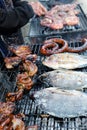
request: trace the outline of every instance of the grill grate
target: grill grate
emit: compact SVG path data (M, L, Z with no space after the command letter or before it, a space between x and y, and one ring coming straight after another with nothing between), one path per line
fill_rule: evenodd
M16 82L16 78L14 77L16 77L16 73L13 72L9 72L9 73L5 71L2 72L0 72L0 101L5 101L5 99L7 92L14 92L16 88L15 85L16 87L15 83L16 84L15 80Z
M78 5L77 8L80 12L80 14L78 14L80 21L80 25L74 26L65 26L63 29L59 30L53 30L47 27L44 27L40 25L40 18L35 16L35 18L34 16L30 23L29 32L28 37L32 45L33 44L37 44L35 43L42 44L42 42L47 38L45 37L49 37L50 35L50 37L54 36L58 35L57 36L69 41L72 41L72 38L74 41L74 39L78 40L79 39L83 39L81 38L87 37L87 18L82 9L80 5ZM44 2L46 3L46 7L49 8L47 3L49 3L48 1Z
M29 93L28 92L26 97L25 95L24 98L20 101L19 101L17 105L18 105L18 107L19 111L24 113L26 116L25 121L27 126L28 125L37 125L39 126L39 130L86 130L87 128L87 117L85 116L86 117L82 117L72 118L73 119L67 118L63 119L57 118L51 116L46 113L43 112L45 111L41 111L41 109L35 105L34 101L32 99L31 101L32 94L33 94L37 91L41 90L42 89L47 87L43 85L38 82L33 86L33 87ZM42 57L39 50L41 46L39 43L39 45L37 44L38 45L33 45L32 47L33 53L37 54L39 56L39 60L37 61L39 74L41 74L41 73L49 71L49 69L45 67L41 64L41 59L45 57L43 55ZM72 47L81 46L82 43L80 42L72 42L68 44L70 45L68 46L74 46ZM87 71L87 68L83 68L85 69L79 69L82 71ZM86 51L80 54L87 55L87 51Z
M43 111L38 107L35 104L33 100L31 100L32 96L35 92L47 87L45 85L40 83L41 82L36 82L36 83L33 87L30 92L25 92L23 98L19 101L15 104L17 104L17 108L18 112L21 112L25 114L25 118L24 121L27 126L36 125L38 126L38 130L87 130L87 116L83 117L69 118L62 119L54 117L50 115L49 115ZM1 67L1 73L3 73L3 76L6 75L6 78L4 79L9 79L5 81L9 81L10 87L6 87L6 88L2 86L0 88L0 92L1 96L0 100L3 101L4 101L6 92L10 90L11 91L15 91L16 89L15 81L16 77L17 74L19 70L18 69L11 71L6 71L5 67L1 66L4 68L2 69ZM40 54L40 50L41 44L31 45L31 49L33 53L38 55L38 59L37 59L36 63L38 66L38 74L36 77L40 74L42 73L51 70L41 64L42 57L43 58L45 57ZM69 45L74 47L79 46L83 43L79 42L70 42ZM85 69L77 69L83 71L87 71L87 68L83 68ZM86 51L80 54L87 55L87 51Z
M79 4L77 7L77 8L80 12L78 15L78 16L80 20L80 25L72 26L65 26L63 29L59 30L53 30L47 27L44 27L40 25L40 19L42 19L38 17L34 17L31 21L29 31L29 37L37 37L35 36L39 37L37 36L42 36L42 37L56 34L59 35L67 34L68 33L69 34L70 33L74 34L72 33L77 33L78 35L78 32L87 31L87 21L86 23L87 19L81 7L80 6Z
M26 100L25 105L21 105L21 108L22 106L21 112L25 113L26 117L25 119L26 125L37 125L39 126L39 130L52 130L50 129L55 130L81 130L79 129L83 130L81 129L86 130L87 128L87 117L83 117L71 118L73 119L67 118L63 119L57 118L47 115L42 111L40 111L40 108L36 107L33 101L30 100L29 102L29 97L27 97L20 102L23 104L24 104L24 100L25 102Z

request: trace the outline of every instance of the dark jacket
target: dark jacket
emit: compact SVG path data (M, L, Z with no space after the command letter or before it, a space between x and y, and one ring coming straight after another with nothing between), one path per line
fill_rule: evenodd
M10 9L6 11L5 9L0 8L0 33L1 35L10 34L16 32L17 30L18 29L25 25L29 20L29 19L33 17L34 13L32 8L26 1L14 0L13 0L14 8Z

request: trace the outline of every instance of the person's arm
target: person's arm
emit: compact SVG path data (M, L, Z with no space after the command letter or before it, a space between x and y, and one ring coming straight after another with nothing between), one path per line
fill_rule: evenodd
M10 9L9 11L5 11L4 9L0 9L0 28L9 29L19 28L25 25L29 20L29 19L33 17L34 13L32 8L27 2L23 1L22 2L18 1L14 3L16 4L15 5L14 9Z

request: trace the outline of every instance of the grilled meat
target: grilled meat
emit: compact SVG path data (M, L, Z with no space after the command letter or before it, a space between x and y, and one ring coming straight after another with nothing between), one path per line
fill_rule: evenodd
M65 15L64 20L64 24L67 25L71 26L79 24L79 18L78 17L73 15L74 16L68 16L66 17Z
M51 29L56 30L64 28L63 27L63 25L62 20L54 19L54 21L50 26Z
M68 48L68 44L66 40L58 38L52 38L44 41L44 45L41 47L40 52L44 55L58 54L59 53L66 52ZM59 49L59 44L61 46ZM56 46L53 45L56 44ZM58 45L58 46L57 47L57 45Z
M11 102L0 102L0 114L9 115L13 112L15 108L15 104Z
M76 16L79 12L80 11L74 8L76 8L76 4L67 4L65 5L58 5L54 6L51 10L46 13L43 19L41 19L40 24L43 26L50 27L52 29L56 29L54 30L58 29L62 29L64 26L65 25L72 26L80 24L79 23L79 18Z
M43 111L47 113L56 117L64 118L69 117L85 116L87 113L87 94L86 94L83 92L78 91L74 90L61 90L57 88L53 87L44 89L41 90L36 92L34 96L36 105Z
M15 106L16 105L12 102L0 102L0 130L25 130L25 126L23 120L22 122L22 118L25 116L22 114L14 115L12 114L14 110Z
M68 13L70 16L77 15L81 12L77 9L73 10L69 10Z
M14 57L7 57L4 59L5 65L7 69L11 69L18 65L21 61L21 58L16 56Z
M14 68L14 67L19 65L20 63L25 61L26 59L31 61L34 62L36 61L37 57L37 55L35 54L31 54L26 56L25 55L22 57L17 56L11 57L7 57L4 59L5 65L7 69L11 69ZM33 64L33 63L32 62L32 64Z
M4 120L4 121L0 123L0 130L25 130L25 125L23 121L22 120L23 114L14 115L12 114L8 116L9 117Z
M49 18L50 17L45 17L45 18L40 21L42 22L40 22L42 26L46 26L45 25L48 27L51 27L49 26L53 23L53 19L51 17Z
M15 108L15 104L11 102L0 102L0 130L4 130L5 125L7 125L10 121L9 117L10 115L11 114L12 114Z
M50 17L50 18L46 16L45 18L40 21L42 22L40 22L42 26L46 26L51 28L52 29L56 29L54 30L58 29L62 29L63 27L63 22L61 18L60 17L54 18L56 17Z
M25 130L25 125L23 121L21 119L14 117L12 120L12 126L13 130Z
M27 73L25 72L23 73L19 73L17 76L17 80L20 79L25 79L29 77Z
M20 57L24 57L23 58L30 54L31 52L31 51L28 45L22 45L20 46L11 46L10 45L9 50L15 54L16 55Z
M67 52L71 52L78 53L84 51L86 51L87 49L87 39L83 38L82 41L82 45L78 47L69 47L68 45Z
M19 74L17 76L17 86L19 90L22 89L30 90L32 88L33 82L26 72L23 72L25 73Z
M6 101L11 101L12 102L17 101L21 99L23 95L23 90L22 89L16 92L11 92L13 93L9 92L11 93L7 93L6 97Z
M87 39L83 38L85 39L82 39L82 45L78 47L69 47L67 41L63 40L65 39L55 38L51 38L47 40L46 39L43 43L45 44L41 47L40 52L44 55L48 55L57 54L63 52L69 52L76 53L81 52L87 50ZM58 45L63 45L61 47Z
M37 59L37 55L35 54L30 54L26 56L24 60L29 60L33 62L35 62Z
M59 68L71 69L82 68L87 66L87 57L83 55L81 55L74 53L58 53L60 54L55 54L45 58L42 62L44 65L53 69L61 69Z
M36 74L38 69L36 65L30 61L29 60L25 60L25 62L23 62L23 64L24 70L29 74L27 75L31 77L34 76Z
M4 114L0 114L0 123L1 123L7 119L8 117L8 115Z
M8 125L10 122L11 121L9 117L7 118L2 122L0 124L0 130L9 130L11 129L8 129Z
M76 3L74 4L67 4L57 5L52 8L52 10L62 11L67 12L71 11L69 10L74 10L76 8L77 4Z
M75 10L78 10L76 9L77 4L62 4L62 5L56 5L53 7L45 15L50 15L50 16L53 16L53 14L57 14L57 13L63 12L66 13L70 11L75 11ZM79 13L79 10L78 13L76 13L77 14ZM75 13L74 14L75 14Z

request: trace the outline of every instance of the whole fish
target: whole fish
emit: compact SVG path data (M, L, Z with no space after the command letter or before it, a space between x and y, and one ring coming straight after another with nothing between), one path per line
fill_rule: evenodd
M55 87L62 89L63 89L74 90L72 89L79 90L77 89L81 90L87 88L87 72L74 71L70 70L65 70L61 69L63 70L59 69L61 70L56 70L48 72L43 73L43 74L38 77L38 80L45 84L45 85Z
M78 91L74 90L61 90L57 88L53 87L49 87L51 88L47 88L36 92L34 96L36 105L40 107L41 110L53 116L61 118L70 117L86 116L87 116L87 94L86 94L83 92Z
M87 66L87 56L81 55L74 53L61 53L57 54L54 54L50 56L45 58L42 62L44 65L50 68L55 69L63 68L67 69L71 69L82 68Z

